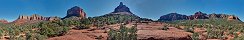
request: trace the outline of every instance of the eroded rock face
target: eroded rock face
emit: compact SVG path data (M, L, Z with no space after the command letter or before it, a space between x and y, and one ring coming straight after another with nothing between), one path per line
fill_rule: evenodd
M18 24L31 23L33 23L41 21L45 21L56 20L61 19L57 17L44 17L37 14L33 14L32 16L25 16L23 15L19 16L17 20L13 21L13 23Z
M80 19L86 18L86 14L83 10L83 9L77 6L74 6L76 7L72 7L71 9L68 9L67 14L64 18L68 18L74 16L82 18Z
M18 20L47 20L49 18L41 16L36 14L35 14L31 16L23 16L23 15L18 17L17 21Z
M8 23L8 21L4 19L2 19L1 18L0 23Z

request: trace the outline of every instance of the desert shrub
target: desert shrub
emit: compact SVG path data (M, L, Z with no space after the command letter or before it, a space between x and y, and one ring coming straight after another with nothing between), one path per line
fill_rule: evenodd
M207 34L208 38L218 39L222 39L223 37L223 30L217 29L207 29L207 32L208 36Z
M4 35L4 31L0 29L0 37L5 36ZM0 39L1 39L2 38L0 38Z
M191 37L192 39L193 40L199 40L199 33L193 33Z
M183 29L188 32L194 33L194 29L193 26L188 26Z
M33 35L30 33L26 33L26 40L34 40Z
M167 30L170 29L166 26L163 26L162 29L163 30Z
M13 31L15 30L9 27L8 30L9 35L8 33L9 37L10 36L9 40L16 40L16 36L17 34Z
M137 33L136 25L131 27L132 28L128 28L123 25L121 25L119 30L117 31L113 29L110 30L108 34L109 35L108 40L137 40L137 38L136 31Z
M240 36L236 36L233 40L244 40L244 35Z
M25 40L45 40L47 37L46 36L35 33L28 32L29 33L26 33L25 37L26 35Z
M64 24L64 26L72 27L73 25L75 28L76 29L85 29L89 28L92 23L90 19L85 18L83 19L79 19L76 17L69 17L71 18L66 18L60 22L60 24Z
M67 32L69 29L69 27L65 26L61 26L59 25L55 22L43 22L39 24L40 28L41 29L37 32L41 34L41 35L45 35L49 37L58 36L62 35L66 33L67 33Z
M89 28L92 23L90 20L85 18L86 19L83 19L75 22L78 22L76 23L80 22L79 25L76 26L77 29L85 29Z

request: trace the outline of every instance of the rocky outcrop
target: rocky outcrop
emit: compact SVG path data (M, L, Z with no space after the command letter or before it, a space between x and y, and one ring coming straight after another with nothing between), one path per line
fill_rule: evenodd
M175 13L171 13L166 15L161 16L159 20L158 18L158 21L168 21L181 20L187 20L185 19L191 20L202 19L216 19L217 18L231 20L237 20L241 21L239 18L233 15L219 14L214 14L216 13L211 14L207 15L209 14L203 13L199 11L200 12L197 12L193 15L188 16L180 14ZM188 18L186 18L186 17L187 17Z
M67 15L62 19L67 18L74 16L82 18L80 19L86 18L86 14L83 10L83 9L77 6L74 7L70 8L72 9L68 9L67 14Z
M171 13L160 17L159 21L160 20L168 21L179 20L186 20L188 17L185 15L183 15L175 13Z
M4 24L8 23L8 21L4 19L2 19L1 18L0 23L4 23Z

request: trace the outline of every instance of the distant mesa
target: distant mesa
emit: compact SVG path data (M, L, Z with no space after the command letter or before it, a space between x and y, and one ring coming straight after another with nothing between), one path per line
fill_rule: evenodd
M188 16L179 14L177 13L171 13L160 17L159 21L160 20L168 21L179 20L184 20L188 19Z
M210 19L217 18L226 19L230 21L233 20L237 20L241 21L237 16L224 14L214 14L216 13L211 14L207 14L200 11L198 12L197 12L193 15L188 16L180 14L174 13L167 14L162 16L157 20L162 21L169 21L182 20L190 20L203 19Z
M0 23L4 23L4 24L8 23L8 21L4 19L2 19L1 18Z
M68 18L73 16L78 17L82 18L80 19L86 18L86 14L83 10L83 9L77 6L75 6L70 9L68 9L67 14L63 19Z

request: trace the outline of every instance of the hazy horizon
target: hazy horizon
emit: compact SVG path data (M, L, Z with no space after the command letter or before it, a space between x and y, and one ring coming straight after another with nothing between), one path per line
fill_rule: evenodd
M10 0L0 0L0 10L1 14L0 19L5 19L11 22L12 21L17 19L19 15L25 15L29 16L33 14L38 14L46 17L53 16L63 17L67 15L66 14L67 10L71 8L71 7L78 6L82 8L86 13L88 17L100 16L106 14L110 13L110 12L114 11L114 7L115 9L119 4L119 2L123 2L126 6L130 8L131 12L143 18L149 18L155 20L159 19L160 17L161 16L169 13L173 13L175 12L181 14L191 15L195 13L196 12L200 11L204 13L210 14L212 13L221 14L228 14L238 16L242 21L244 20L244 16L242 16L244 12L241 10L244 10L244 0L139 0L141 1L135 0Z

